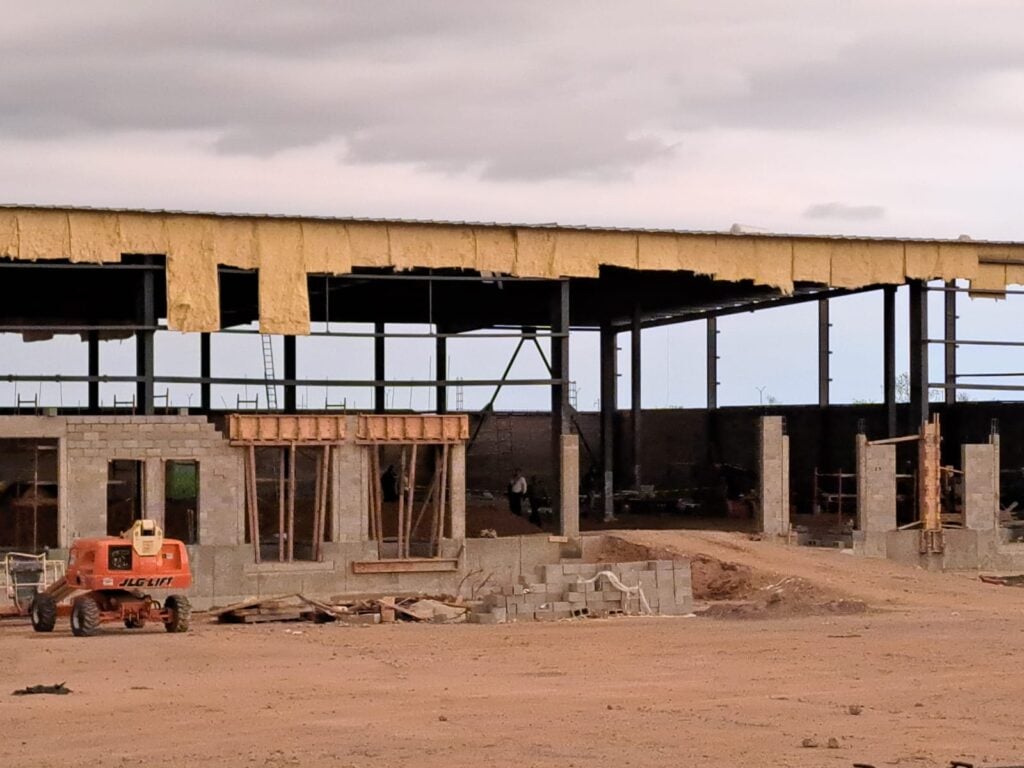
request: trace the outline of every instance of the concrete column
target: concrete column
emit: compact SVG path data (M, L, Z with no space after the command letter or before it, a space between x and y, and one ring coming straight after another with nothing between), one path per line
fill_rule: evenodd
M964 444L962 448L964 527L971 530L992 530L998 527L999 483L997 445L989 444Z
M560 534L574 540L578 539L580 534L579 519L579 440L576 434L568 434L561 437L562 470L560 484Z
M368 538L368 472L367 447L346 442L339 445L332 449L332 470L333 474L331 508L330 513L334 517L333 540L337 542L348 542L363 541Z
M457 540L465 539L466 535L466 448L465 444L455 444L450 447L449 489L451 522L450 527L451 538Z
M857 530L854 537L855 548L861 554L871 557L886 557L886 533L896 529L896 448L895 444L883 445L870 445L864 434L857 435Z
M165 473L164 458L149 458L144 463L143 514L145 518L155 520L162 528L164 525L164 477Z
M760 460L759 491L761 530L767 535L787 535L790 529L789 510L789 459L788 436L784 434L783 418L779 416L765 416L760 419L759 450Z

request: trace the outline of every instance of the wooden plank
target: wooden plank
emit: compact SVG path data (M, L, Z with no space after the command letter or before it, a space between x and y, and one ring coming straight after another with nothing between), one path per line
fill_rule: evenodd
M403 541L404 527L404 519L405 515L404 504L406 493L406 449L403 445L401 452L399 481L398 490L398 517L396 537L397 545L397 554L400 559L403 555L404 551Z
M313 517L311 534L312 544L312 556L315 561L319 561L319 543L318 539L321 496L322 488L322 474L323 470L321 457L317 455L316 459L314 489L313 510Z
M380 492L380 479L376 467L376 458L374 448L367 451L369 487L368 485L368 507L367 511L368 517L368 524L370 539L376 541L380 538L376 523L376 512L377 496Z
M428 491L427 495L424 499L416 519L412 526L412 530L414 533L418 530L428 507L434 499L437 488L439 477L437 462L435 460L435 469Z
M278 500L279 504L278 527L278 558L279 562L284 562L285 558L285 523L286 519L285 480L286 476L285 465L285 450L279 452L279 473Z
M404 554L399 556L409 557L412 532L412 523L415 501L416 478L417 470L417 457L418 445L414 443L411 449L411 455L409 472L408 495L408 508L406 518L406 528L404 538Z
M408 573L429 572L450 572L458 570L458 560L454 558L450 559L432 558L406 558L402 559L396 559L365 561L352 561L352 572L356 574Z
M378 557L380 557L384 536L382 518L382 493L380 485L380 450L379 446L373 446L373 451L375 470L375 478L377 483L375 497L375 504L373 512L376 517L376 524L378 535Z
M330 446L323 447L321 480L322 486L319 496L319 512L316 531L316 558L318 562L323 562L323 544L325 537L327 515L329 511L330 485Z
M255 446L249 445L247 476L249 489L248 500L251 538L254 549L254 562L258 564L261 562L259 522L258 513L258 498L256 478L256 469Z
M436 537L435 538L435 555L439 557L441 550L441 541L444 537L444 529L445 517L447 513L448 489L450 454L449 446L445 443L442 447L441 473L439 502L438 507Z
M296 484L296 447L294 444L289 447L288 509L287 553L287 562L294 562L294 541L295 519Z
M216 617L229 612L258 606L262 604L269 604L300 596L296 593L264 597L254 597L219 608L209 611L210 615Z

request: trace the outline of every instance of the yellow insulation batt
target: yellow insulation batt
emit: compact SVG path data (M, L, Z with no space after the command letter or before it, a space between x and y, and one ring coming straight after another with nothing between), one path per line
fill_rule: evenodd
M725 281L747 281L790 293L795 282L811 282L843 289L902 283L909 279L967 279L983 295L999 295L1008 284L1024 283L1024 245L1012 243L940 242L585 229L563 227L369 221L56 208L0 207L0 257L25 260L67 259L74 262L109 263L121 261L122 254L165 255L169 328L180 331L211 332L220 329L217 266L259 270L260 330L268 334L308 334L310 322L306 275L351 273L353 267L450 268L534 278L596 277L602 265L652 271L687 271Z

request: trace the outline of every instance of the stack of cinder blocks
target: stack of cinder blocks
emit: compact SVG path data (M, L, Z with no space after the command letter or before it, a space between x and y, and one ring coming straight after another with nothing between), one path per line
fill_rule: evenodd
M686 560L673 561L663 560L623 563L566 563L538 566L536 579L505 587L485 598L481 608L467 616L474 623L503 623L507 621L557 620L578 617L603 617L619 614L642 614L644 609L638 593L623 592L615 586L608 573L626 587L641 587L651 613L663 615L684 615L693 612L693 601L690 562Z

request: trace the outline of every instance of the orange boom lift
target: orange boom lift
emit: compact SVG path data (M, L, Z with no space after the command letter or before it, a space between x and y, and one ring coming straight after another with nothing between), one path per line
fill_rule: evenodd
M161 621L168 632L187 632L191 617L191 604L183 594L171 594L162 605L142 590L185 590L191 586L192 580L186 547L181 541L164 538L162 529L152 520L139 520L120 537L87 538L74 540L70 549L66 575L35 596L29 610L32 626L38 632L53 631L59 613L65 613L58 604L71 598L70 619L72 634L81 637L95 634L103 622L122 622L129 629L140 628L150 621Z

